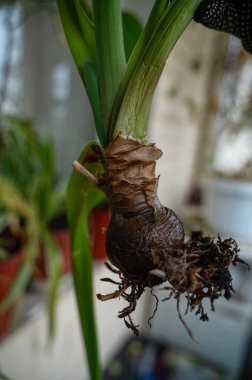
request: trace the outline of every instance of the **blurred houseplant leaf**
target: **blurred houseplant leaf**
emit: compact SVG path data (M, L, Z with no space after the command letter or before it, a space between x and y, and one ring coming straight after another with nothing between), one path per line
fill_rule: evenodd
M17 301L22 294L29 280L37 255L39 243L39 231L37 216L32 207L6 178L0 176L0 198L1 212L7 215L15 215L18 219L22 218L25 222L23 227L25 236L25 243L18 254L23 254L23 262L16 279L7 295L1 301L0 305L1 309L5 309L10 306L16 301Z

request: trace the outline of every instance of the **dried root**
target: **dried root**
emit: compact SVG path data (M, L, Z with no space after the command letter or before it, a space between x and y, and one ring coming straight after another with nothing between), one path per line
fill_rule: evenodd
M109 282L118 285L118 289L112 293L104 295L98 294L97 298L102 301L106 301L110 299L121 298L126 301L130 304L118 313L118 318L124 319L125 325L133 331L135 335L139 335L138 326L135 326L132 320L131 315L135 310L137 302L142 295L146 288L151 286L152 280L152 275L146 277L130 275L125 276L122 272L115 270L110 264L106 263L106 266L114 273L118 273L121 282L116 282L112 279L108 278L101 279L101 281ZM149 321L153 318L157 308L157 304L152 317L149 320ZM157 299L153 293L153 296Z
M195 314L200 316L200 320L204 321L208 321L208 316L204 309L203 303L204 299L210 299L211 311L214 311L214 303L221 295L230 300L233 291L231 275L228 268L231 264L235 265L238 263L247 264L238 257L239 250L236 242L232 238L223 240L219 236L217 240L212 238L203 236L201 232L193 232L190 240L178 249L173 249L169 251L169 256L165 255L155 256L156 264L158 269L149 271L148 276L135 276L123 274L121 271L116 270L108 264L109 269L118 274L121 282L116 282L107 278L102 280L118 285L118 290L108 295L97 295L98 299L104 301L115 298L121 297L130 304L118 313L118 317L123 318L127 327L130 328L137 336L139 333L138 326L134 325L131 316L135 309L138 301L146 288L150 288L152 294L156 300L155 311L148 321L149 325L157 310L158 306L158 297L153 293L154 283L153 276L157 276L157 283L168 281L172 285L163 287L162 290L168 291L168 295L163 300L176 299L178 316L185 328L191 338L194 339L192 333L188 327L182 315L179 307L181 296L184 295L187 300L187 306L185 314L195 311Z

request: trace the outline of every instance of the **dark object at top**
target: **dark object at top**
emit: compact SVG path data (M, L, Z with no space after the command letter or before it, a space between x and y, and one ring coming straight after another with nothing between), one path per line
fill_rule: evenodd
M252 0L203 0L197 9L194 16L194 20L209 28L214 29L232 34L241 39L244 48L252 55Z

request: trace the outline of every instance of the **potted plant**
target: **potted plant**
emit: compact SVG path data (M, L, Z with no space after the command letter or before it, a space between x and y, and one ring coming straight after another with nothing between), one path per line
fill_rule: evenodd
M10 328L16 305L23 293L30 278L32 272L38 249L38 224L35 211L13 185L5 177L0 177L0 209L1 213L0 234L0 336L3 336Z
M45 280L47 278L50 284L48 303L50 314L50 331L52 332L54 328L54 309L58 286L62 274L69 273L71 269L70 256L70 246L68 228L65 213L65 186L58 180L55 166L54 149L51 137L48 135L42 139L35 130L33 120L10 116L3 116L1 120L2 124L1 135L1 150L0 173L11 182L33 209L36 214L39 239L40 244L37 250L36 260L33 267L33 277Z
M146 288L154 286L168 280L172 286L170 297L174 296L178 301L181 294L187 292L188 307L197 310L202 320L207 319L202 303L203 298L209 297L212 302L222 294L223 279L225 278L225 298L231 297L229 266L231 262L239 261L237 254L237 245L233 239L223 241L204 237L199 233L193 234L190 241L185 243L182 224L174 213L161 205L156 196L157 180L155 173L155 162L162 153L154 144L146 144L148 118L153 94L167 57L181 34L193 17L196 10L195 19L209 26L232 32L236 24L235 32L239 31L246 47L250 48L247 30L238 23L240 14L236 8L221 7L224 13L218 11L218 2L195 0L189 2L185 0L156 1L148 20L127 62L125 58L120 2L116 0L106 1L92 0L92 17L84 2L61 0L57 0L58 7L68 43L88 95L93 111L96 128L100 144L93 142L87 145L74 165L75 169L68 185L68 214L70 226L74 281L83 335L85 342L91 379L101 379L92 298L92 272L88 228L88 220L90 212L100 201L105 193L109 201L112 211L111 221L106 235L106 246L108 257L114 266L110 269L119 274L118 289L109 295L97 295L100 300L106 300L122 296L130 305L118 314L137 335L138 331L131 318L138 299ZM232 22L227 23L227 16ZM193 264L189 258L194 257Z
M106 232L110 222L111 212L108 205L106 201L102 202L91 211L89 218L89 225L90 245L92 253L93 260L103 260L107 259L105 243Z

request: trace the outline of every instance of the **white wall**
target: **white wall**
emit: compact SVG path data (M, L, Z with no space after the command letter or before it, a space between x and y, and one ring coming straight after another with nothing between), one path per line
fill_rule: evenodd
M216 39L216 34L197 24L192 22L173 50L167 62L157 88L156 92L150 120L150 141L156 142L157 146L163 150L163 157L158 161L157 170L157 174L161 174L159 186L159 195L162 202L167 206L180 211L188 194L195 167L195 160L199 141L200 131L207 96L206 92L211 61Z

